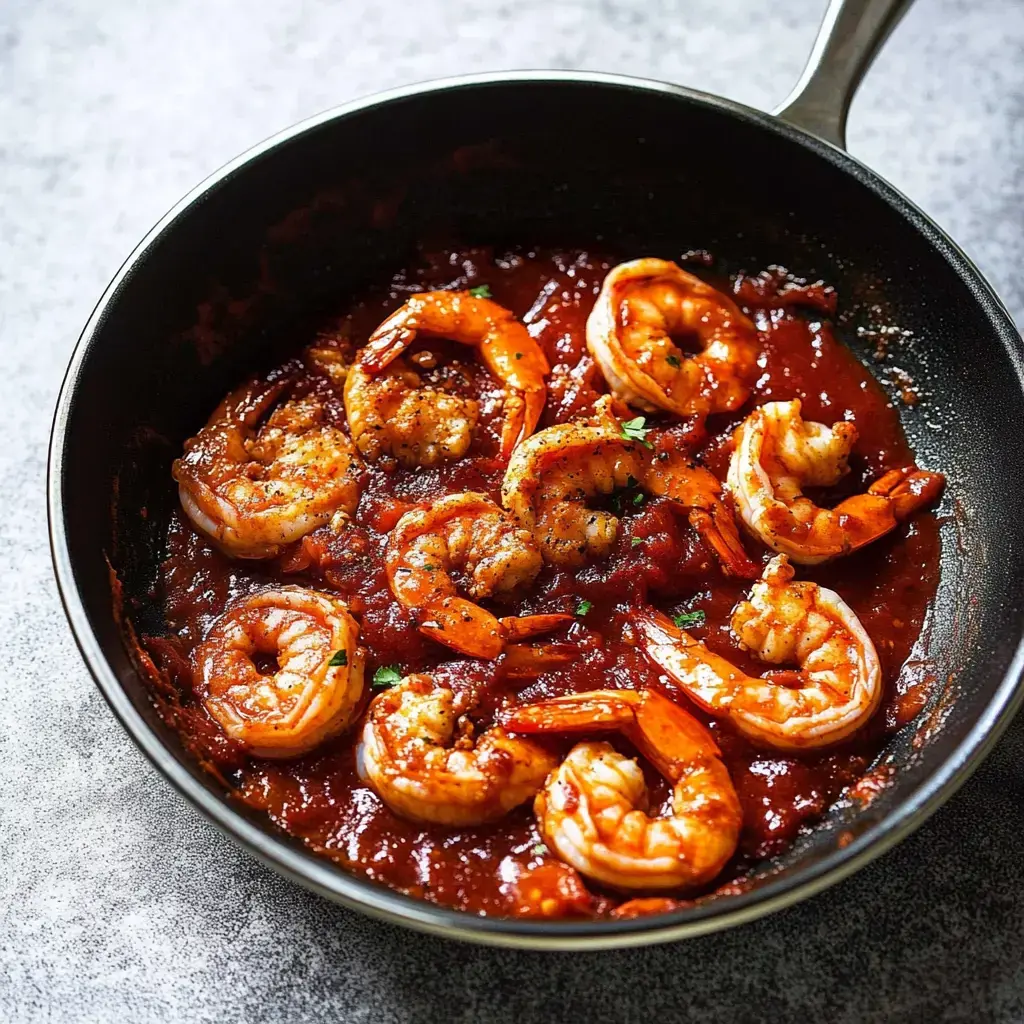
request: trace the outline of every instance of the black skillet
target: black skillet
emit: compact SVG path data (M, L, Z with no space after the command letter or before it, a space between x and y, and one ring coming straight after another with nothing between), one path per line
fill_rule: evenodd
M672 85L604 75L543 72L477 76L403 89L338 108L284 132L224 167L178 204L139 245L104 294L78 342L57 405L49 461L49 517L56 574L72 629L97 683L129 734L167 778L212 821L278 871L347 906L422 929L491 944L594 949L697 935L764 915L831 885L905 837L958 788L997 739L1021 701L1024 528L1019 512L1024 411L1021 340L1006 311L966 256L919 209L843 150L846 107L861 76L907 4L893 0L833 0L807 69L790 101L774 116ZM842 301L839 334L871 364L862 335L881 325L903 330L895 356L926 397L903 421L922 465L946 472L941 585L921 657L933 659L940 684L928 709L889 743L879 761L893 767L892 782L868 808L841 803L786 855L757 869L751 889L666 915L627 921L532 922L474 917L419 902L345 873L229 799L223 786L199 767L159 718L126 645L108 559L124 585L125 607L136 628L161 627L149 591L160 556L161 512L172 505L169 461L222 395L246 373L278 359L302 323L408 261L418 243L592 245L602 242L627 256L709 249L727 273L774 264L836 285Z

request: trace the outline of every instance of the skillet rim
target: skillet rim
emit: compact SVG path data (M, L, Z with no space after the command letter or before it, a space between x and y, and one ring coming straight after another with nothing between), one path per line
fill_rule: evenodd
M874 171L842 149L778 117L719 96L657 80L600 72L510 71L440 78L372 94L323 111L259 142L212 173L177 202L138 243L103 292L80 335L63 378L53 418L47 465L47 518L52 561L61 601L76 643L95 682L119 722L148 760L204 817L264 864L320 895L371 917L429 933L492 946L565 950L593 950L637 946L697 936L739 925L804 900L839 882L897 845L953 796L992 749L1024 701L1024 634L993 698L960 743L916 791L844 847L834 849L806 868L731 897L667 913L627 920L539 921L479 916L420 901L353 874L283 837L265 832L232 806L228 795L215 795L174 755L132 703L94 634L75 576L65 526L64 474L68 424L83 370L109 307L115 304L130 273L175 221L255 160L306 133L358 113L422 95L483 86L554 84L589 85L665 95L704 105L782 136L849 174L897 212L934 247L968 287L1013 362L1019 388L1024 392L1024 343L1004 305L973 262L931 218Z

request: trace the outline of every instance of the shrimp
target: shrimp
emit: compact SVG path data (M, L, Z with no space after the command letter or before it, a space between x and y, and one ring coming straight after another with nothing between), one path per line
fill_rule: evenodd
M529 585L539 573L543 560L531 536L485 495L466 491L444 497L426 509L415 509L403 515L389 536L386 554L386 569L391 590L398 601L416 616L420 632L455 650L474 657L496 659L509 639L520 639L570 624L574 616L561 614L498 618L473 601L494 596L502 599ZM471 601L459 596L451 573L458 569L464 574Z
M533 431L544 407L548 364L541 348L509 310L488 299L475 297L469 292L438 291L413 295L403 306L378 326L349 372L344 390L349 427L358 449L371 460L388 453L405 466L429 465L462 457L468 449L479 417L479 403L421 386L419 376L400 357L419 334L446 338L478 349L486 366L504 387L504 422L499 453L507 459L515 446Z
M732 513L721 499L721 485L711 473L672 451L649 452L639 440L631 439L610 410L610 398L599 400L597 414L591 423L569 422L545 428L522 443L514 452L502 483L502 503L533 536L546 559L561 566L582 566L588 559L608 556L618 536L618 518L611 512L589 508L587 500L637 485L688 510L690 523L715 552L727 574L756 577L758 569L743 550Z
M357 755L360 775L395 813L410 820L454 826L474 825L496 820L535 795L557 760L539 745L526 738L512 736L496 725L474 738L471 723L457 715L455 697L451 689L424 674L412 674L373 699L368 710Z
M193 524L227 554L238 558L259 559L274 557L287 545L329 521L336 512L352 513L358 502L361 465L348 437L330 422L320 401L312 395L283 402L267 416L288 383L281 381L265 385L249 384L227 396L198 435L185 442L184 455L175 461L171 472L178 483L181 505Z
M469 449L479 417L479 404L475 400L420 386L420 377L399 357L379 374L372 374L358 363L349 369L344 392L348 423L361 455L374 462L388 455L407 468L428 467L462 458Z
M804 486L833 486L848 472L847 461L858 435L855 425L844 421L831 427L802 419L800 400L767 403L752 412L736 431L736 444L726 480L747 529L772 549L801 564L816 564L853 552L889 532L919 509L936 500L944 485L944 476L911 466L889 471L873 483L866 493L851 496L832 509L821 508L801 493Z
M534 802L540 833L551 850L586 877L623 890L672 890L700 886L713 880L736 850L742 819L742 809L716 743L706 728L685 710L653 690L607 690L568 695L506 712L500 717L503 724L515 733L622 731L673 786L670 812L655 818L647 813L647 790L640 765L605 742L579 742L548 779Z
M284 587L248 597L221 615L194 656L204 706L227 734L255 757L283 758L301 755L343 731L350 723L364 690L364 652L358 645L358 627L342 600L300 587ZM276 659L269 674L256 664L262 658Z
M729 298L671 262L652 258L644 258L617 265L606 277L586 328L587 345L615 397L649 413L664 410L683 416L736 410L750 395L749 383L759 350L756 328ZM697 356L686 353L673 342L672 334L695 333L703 348Z
M856 615L835 592L810 582L793 582L794 571L785 554L773 558L746 600L733 611L731 626L741 645L769 664L797 664L800 670L777 673L775 677L750 677L649 607L638 611L636 621L644 653L698 704L713 715L724 717L756 745L786 750L817 748L841 742L865 724L878 707L882 693L882 673L875 647Z

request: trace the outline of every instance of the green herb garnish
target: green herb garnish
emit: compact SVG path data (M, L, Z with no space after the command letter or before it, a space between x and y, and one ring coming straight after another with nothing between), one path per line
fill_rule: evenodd
M491 290L487 284L483 284L469 289L469 294L476 298L483 298L488 299L492 297Z
M382 666L375 671L372 682L372 688L388 688L398 683L401 679L401 672L394 666Z
M703 626L706 620L706 613L700 609L692 612L683 613L673 617L673 621L678 628L685 629Z
M631 537L631 548L635 549L642 544L643 540L639 537Z
M667 355L666 360L670 366L677 369L681 367L681 362L676 356L672 355Z
M621 423L621 437L627 440L638 441L648 448L653 449L653 445L645 439L651 428L645 427L645 417L641 416L628 421Z
M634 495L632 502L633 506L640 506L644 502L645 498L645 494L643 492L639 492Z
M348 665L348 661L347 652L344 650L338 650L333 654L328 663L328 667L344 667Z
M534 845L531 849L531 853L536 856L544 856L548 854L549 850L545 843L541 842Z
M586 599L581 599L575 611L575 615L578 617L584 617L591 610L593 606L591 601Z

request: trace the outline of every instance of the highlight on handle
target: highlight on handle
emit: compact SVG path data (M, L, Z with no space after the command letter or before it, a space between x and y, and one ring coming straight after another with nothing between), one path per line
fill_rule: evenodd
M912 0L830 0L828 7L804 70L790 94L773 113L784 121L803 129L845 150L847 117L850 104L863 77L891 32L909 7Z

